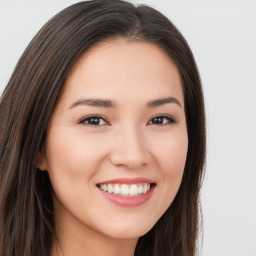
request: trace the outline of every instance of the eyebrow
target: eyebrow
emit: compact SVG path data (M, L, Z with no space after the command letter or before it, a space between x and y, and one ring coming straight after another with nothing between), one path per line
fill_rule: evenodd
M114 106L112 102L110 100L96 99L87 99L81 98L83 99L80 99L76 101L69 107L70 109L80 105L85 105L97 107L102 107L107 108L112 107Z
M79 99L70 105L72 106L68 107L71 109L77 106L81 105L85 105L89 106L98 107L109 108L114 107L114 103L113 105L112 101L103 99L88 99L83 98ZM182 107L181 103L175 98L173 97L166 97L168 98L164 98L153 100L148 102L146 106L150 108L154 107L158 107L162 105L170 103L174 103L178 105L180 107Z
M166 104L170 103L174 103L178 105L178 106L182 108L182 105L181 104L176 98L172 97L168 97L166 98L158 99L151 101L147 103L147 107L156 107Z

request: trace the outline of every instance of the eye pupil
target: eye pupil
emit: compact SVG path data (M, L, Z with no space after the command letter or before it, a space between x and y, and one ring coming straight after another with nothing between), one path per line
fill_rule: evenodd
M99 118L95 117L91 117L93 118L88 119L88 124L93 125L98 125L100 121Z
M152 121L153 124L162 124L163 122L163 117L154 117Z

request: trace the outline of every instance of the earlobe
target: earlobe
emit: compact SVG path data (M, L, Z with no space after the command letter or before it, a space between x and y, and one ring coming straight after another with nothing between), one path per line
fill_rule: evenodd
M36 167L42 171L46 171L48 170L48 166L46 154L46 148L44 144L43 146L39 152L37 156Z

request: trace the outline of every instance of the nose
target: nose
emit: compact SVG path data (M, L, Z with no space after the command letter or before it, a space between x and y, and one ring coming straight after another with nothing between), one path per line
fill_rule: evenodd
M130 169L138 169L148 164L150 156L146 143L146 141L143 135L139 130L134 127L126 127L125 129L121 129L115 133L114 138L114 142L112 150L110 156L110 160L114 166L121 166Z

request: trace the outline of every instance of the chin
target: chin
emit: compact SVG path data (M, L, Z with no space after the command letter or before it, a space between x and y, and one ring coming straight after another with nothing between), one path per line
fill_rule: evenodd
M148 223L142 224L144 223L141 223L138 225L135 223L126 225L124 223L121 225L114 225L116 226L111 228L111 233L109 229L108 232L103 232L110 237L117 239L137 239L142 236L149 232L152 229L153 225Z

